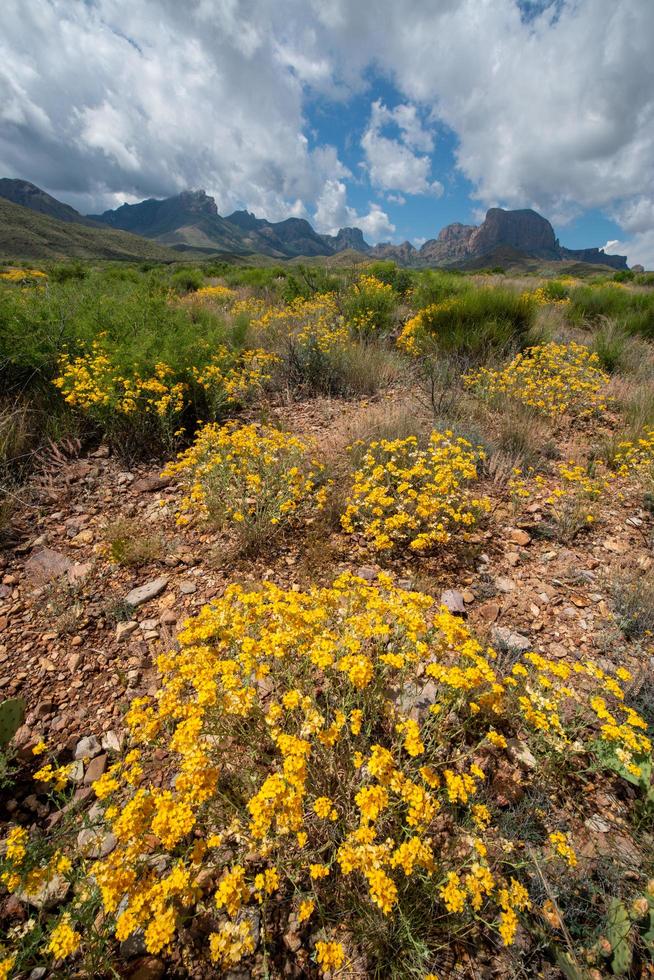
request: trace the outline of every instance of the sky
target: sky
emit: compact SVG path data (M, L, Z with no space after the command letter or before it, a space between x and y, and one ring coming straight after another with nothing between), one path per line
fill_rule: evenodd
M654 0L183 0L3 0L0 39L0 175L28 179L85 214L195 188L214 195L221 215L242 207L275 221L293 215L307 218L323 234L344 226L358 225L368 240L422 243L452 221L478 225L488 207L534 208L550 219L562 244L571 247L603 246L654 269Z

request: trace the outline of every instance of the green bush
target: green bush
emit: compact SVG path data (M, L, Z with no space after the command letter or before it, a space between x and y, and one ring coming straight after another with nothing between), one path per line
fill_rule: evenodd
M392 286L368 274L364 274L344 294L341 301L343 313L352 335L359 338L380 337L388 336L394 327L397 296Z
M403 295L407 294L413 285L415 276L410 270L398 267L396 263L392 261L379 261L373 263L366 268L369 275L373 276L380 281L391 286L399 295Z
M417 310L433 304L439 303L453 296L472 290L472 286L463 276L439 270L425 270L419 274L411 295L412 303Z
M535 321L536 303L527 295L520 295L507 289L491 288L465 290L447 300L428 306L406 326L401 342L409 339L413 331L418 345L424 345L424 352L455 353L475 359L487 356L492 352L512 350L524 346L528 339L528 334ZM407 349L412 348L405 342Z
M633 334L637 333L649 338L654 338L654 296L643 293L633 292L618 285L590 286L584 285L571 290L570 299L569 316L574 324L593 323L603 317L609 317L620 323L626 332Z
M204 283L204 274L198 269L192 267L187 269L180 269L171 276L171 283L174 289L180 293L194 292L201 288Z

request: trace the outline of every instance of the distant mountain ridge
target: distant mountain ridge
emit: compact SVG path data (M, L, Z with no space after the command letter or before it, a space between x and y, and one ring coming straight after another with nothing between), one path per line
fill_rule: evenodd
M354 227L341 228L336 235L320 235L306 219L292 217L273 223L242 209L224 217L219 214L215 200L203 190L187 191L166 199L148 199L135 204L126 204L100 214L84 216L28 182L4 178L0 180L0 197L60 220L98 228L103 226L141 236L177 250L198 249L206 253L217 251L243 256L260 254L279 259L331 256L350 249L373 258L387 258L407 267L483 267L485 258L492 266L494 256L562 261L569 260L604 265L617 269L627 269L626 256L607 255L600 248L570 249L561 246L549 221L532 209L510 210L491 208L480 226L451 223L417 249L408 241L398 245L384 242L371 247L365 240L361 229Z

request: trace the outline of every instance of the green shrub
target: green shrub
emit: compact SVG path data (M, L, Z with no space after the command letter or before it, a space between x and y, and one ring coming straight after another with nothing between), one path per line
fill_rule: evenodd
M621 324L626 332L654 339L654 296L643 293L632 292L619 284L611 285L607 284L598 286L581 286L571 290L570 297L569 316L573 323L596 322L602 317L609 317Z
M411 296L413 306L417 309L422 309L427 306L441 302L453 296L458 295L473 288L470 283L466 281L464 277L448 271L434 270L426 270L418 274Z
M486 357L494 351L507 351L524 346L536 315L535 301L525 294L520 295L507 289L482 288L466 290L443 301L427 307L406 323L398 344L413 353L455 353L475 359Z
M400 295L405 295L411 288L414 282L415 276L410 270L398 267L396 263L392 261L379 261L373 263L367 267L367 273L380 281L389 285Z
M193 292L201 288L204 283L204 274L198 269L192 267L187 269L180 269L171 276L171 283L173 287L177 292L182 293Z
M49 278L51 282L57 282L61 283L73 280L82 280L86 278L89 273L89 268L80 261L58 264L53 266L49 271Z

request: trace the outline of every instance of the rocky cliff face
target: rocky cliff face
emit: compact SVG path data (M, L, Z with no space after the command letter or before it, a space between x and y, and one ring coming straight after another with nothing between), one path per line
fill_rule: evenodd
M626 257L606 254L597 248L577 250L566 249L559 245L550 222L532 209L513 210L509 211L498 208L488 209L484 222L478 227L457 223L446 226L439 234L438 238L425 242L419 251L417 260L419 264L448 266L470 263L477 265L484 256L515 253L526 257L555 261L569 259L585 262L600 263L619 269L627 268Z
M361 229L354 227L346 227L340 229L336 236L328 235L321 235L324 242L336 253L349 249L361 252L370 252L371 246L365 241Z
M507 211L499 208L488 209L484 222L472 232L468 241L468 251L471 256L479 256L491 251L500 245L507 245L536 257L547 259L557 259L557 243L553 229L549 221L531 209Z

